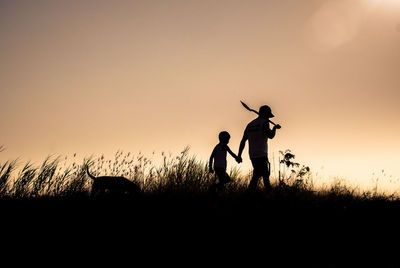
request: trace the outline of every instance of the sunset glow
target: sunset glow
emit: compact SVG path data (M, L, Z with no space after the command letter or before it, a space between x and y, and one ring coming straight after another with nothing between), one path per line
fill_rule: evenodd
M275 138L269 141L270 158L277 160L280 150L291 149L299 162L309 165L323 182L340 176L355 184L370 186L371 180L382 171L394 180L400 177L399 153L400 149L400 75L400 1L391 0L325 1L315 0L237 1L22 1L0 0L0 99L1 127L0 144L6 148L0 155L1 162L19 157L21 162L31 160L38 164L49 154L88 156L113 155L118 149L151 156L153 151L179 153L187 144L196 156L206 162L218 139L217 134L224 129L231 134L230 147L236 153L245 127L256 116L239 105L242 99L257 110L263 104L270 105L275 116L274 121L282 125ZM251 167L246 148L242 165L232 161L228 164L247 172ZM400 189L400 185L387 183L387 188Z

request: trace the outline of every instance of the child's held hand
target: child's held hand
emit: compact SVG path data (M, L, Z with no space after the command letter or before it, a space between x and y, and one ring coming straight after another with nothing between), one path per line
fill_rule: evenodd
M241 163L242 162L242 158L238 156L236 158L237 163Z

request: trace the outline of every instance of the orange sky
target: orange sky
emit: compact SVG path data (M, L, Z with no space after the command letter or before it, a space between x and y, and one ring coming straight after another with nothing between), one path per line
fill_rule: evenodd
M231 132L230 148L236 152L245 126L255 116L241 107L239 100L243 99L254 109L265 103L271 106L276 116L274 120L283 126L274 140L270 141L270 157L277 156L279 150L292 149L301 163L307 164L324 176L342 176L355 182L370 183L373 174L382 170L396 178L400 177L400 167L397 154L400 150L400 107L398 103L400 95L400 0L351 0L199 1L23 1L1 0L0 5L0 127L0 141L7 149L0 154L0 161L17 158L40 162L47 154L88 155L113 154L118 150L147 153L163 151L177 153L187 145L191 145L191 152L206 161L222 129ZM249 168L249 162L246 145L242 169Z

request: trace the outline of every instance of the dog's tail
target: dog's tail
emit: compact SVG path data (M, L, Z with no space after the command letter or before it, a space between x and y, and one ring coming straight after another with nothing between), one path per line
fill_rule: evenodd
M91 174L90 175L88 164L86 167L86 171L89 177L94 180L97 178Z

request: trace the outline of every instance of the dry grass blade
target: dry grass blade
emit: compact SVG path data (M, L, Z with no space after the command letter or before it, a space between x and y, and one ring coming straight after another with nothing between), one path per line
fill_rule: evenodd
M2 196L8 193L8 189L9 181L11 177L11 173L15 170L17 162L17 160L13 160L15 161L8 161L1 166L0 167L0 193Z
M14 183L13 188L13 192L14 196L19 198L24 197L29 197L30 193L30 187L36 176L37 170L37 168L35 168L28 162L19 173L17 178Z

